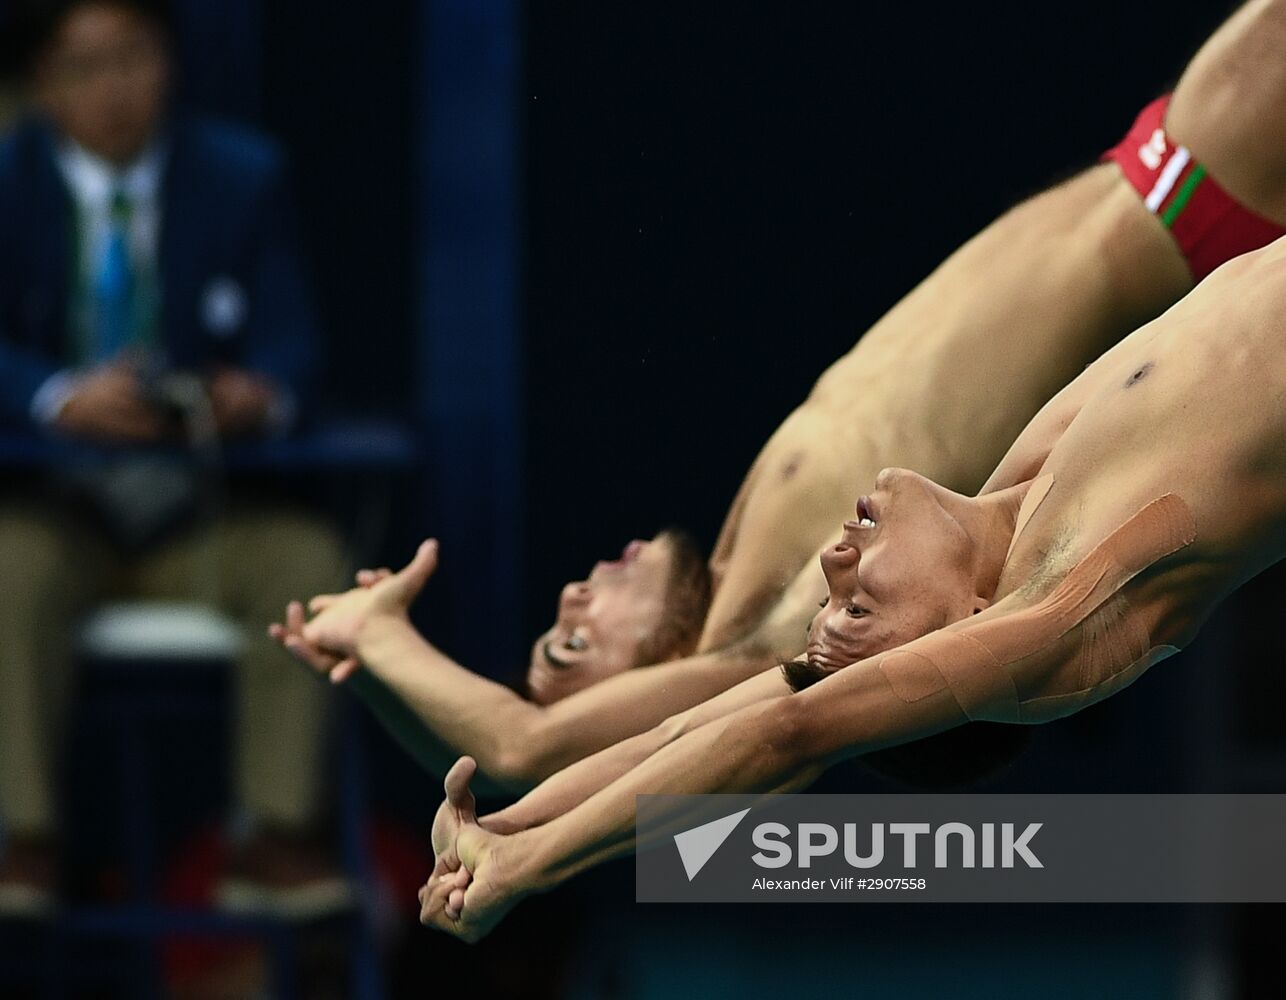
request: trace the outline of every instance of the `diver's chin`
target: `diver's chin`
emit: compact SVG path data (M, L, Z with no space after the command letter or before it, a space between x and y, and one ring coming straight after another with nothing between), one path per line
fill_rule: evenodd
M845 653L822 643L810 643L803 658L808 663L816 669L832 671L849 665L861 659L850 653Z
M564 698L578 690L583 684L579 682L579 672L573 667L563 667L556 670L542 664L531 668L526 679L526 687L529 700L538 705L546 706Z

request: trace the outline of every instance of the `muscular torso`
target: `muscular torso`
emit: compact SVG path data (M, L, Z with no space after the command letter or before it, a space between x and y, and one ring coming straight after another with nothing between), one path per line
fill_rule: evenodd
M771 606L787 581L826 542L882 466L911 467L960 492L973 492L1037 408L1096 356L1188 291L1188 270L1169 237L1111 165L1103 165L1020 206L968 243L886 316L854 350L825 374L807 403L786 422L761 454L720 539L716 562L723 580L702 641L708 648L741 633ZM1286 62L1277 57L1286 38L1286 0L1250 0L1202 48L1176 87L1166 126L1235 198L1263 216L1286 222ZM1224 337L1217 325L1208 331L1218 358ZM907 236L913 239L921 220L908 219Z
M1168 636L1157 639L1179 645L1226 592L1282 556L1286 546L1286 326L1280 317L1286 298L1286 244L1285 240L1225 265L1184 300L1115 347L1044 408L1013 450L1043 456L1037 475L1053 475L1054 485L1018 538L1001 578L997 598L1016 592L1034 580L1056 579L1149 502L1169 492L1181 497L1196 521L1196 541L1141 576L1129 586L1130 602L1163 602Z
M713 559L719 587L701 645L714 649L761 621L802 567L811 587L796 579L785 599L799 598L798 607L778 607L760 629L770 643L795 642L824 590L814 557L852 513L853 503L886 465L912 468L959 492L974 493L1036 410L1095 357L1186 290L1184 267L1162 229L1151 219L1112 165L1105 165L1020 206L958 251L865 335L856 347L824 373L806 402L786 420L760 454L733 507Z

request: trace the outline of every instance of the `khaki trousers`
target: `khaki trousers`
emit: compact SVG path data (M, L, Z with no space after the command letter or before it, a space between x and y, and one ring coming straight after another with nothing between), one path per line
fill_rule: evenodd
M337 589L346 576L339 540L324 520L285 506L233 506L217 524L191 530L137 556L123 557L83 519L52 505L23 500L0 500L0 817L11 834L40 836L56 833L53 784L57 748L61 746L72 683L72 639L77 619L97 601L130 597L203 600L213 597L219 609L243 625L248 643L237 667L235 737L235 784L242 806L255 820L301 832L316 819L328 689L265 636L268 622L282 619L286 602Z

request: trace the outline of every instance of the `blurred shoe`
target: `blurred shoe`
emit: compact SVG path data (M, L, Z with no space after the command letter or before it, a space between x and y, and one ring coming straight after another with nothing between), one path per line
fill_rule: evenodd
M0 855L0 916L15 918L38 919L46 918L54 912L58 903L59 873L56 849L51 841L45 839L10 837Z
M339 868L330 854L308 839L275 832L261 831L234 851L228 872L216 891L216 905L226 912L299 921L313 920L341 913L354 907L357 896L354 885Z
M275 995L270 989L271 971L267 950L262 942L220 939L218 943L217 960L196 971L188 970L181 975L171 971L167 975L165 995L171 1000L265 1000Z

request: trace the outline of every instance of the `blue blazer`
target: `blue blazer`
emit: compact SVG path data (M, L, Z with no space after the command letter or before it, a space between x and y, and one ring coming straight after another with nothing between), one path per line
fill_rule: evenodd
M304 276L286 190L283 159L276 146L254 132L225 124L190 119L173 122L161 191L161 230L159 238L160 336L169 368L201 372L215 362L233 364L267 375L294 393L302 405L317 364L318 339L314 306ZM74 220L71 196L54 159L55 138L47 125L29 119L0 141L0 422L29 423L32 397L47 378L70 363L68 311L73 289Z

